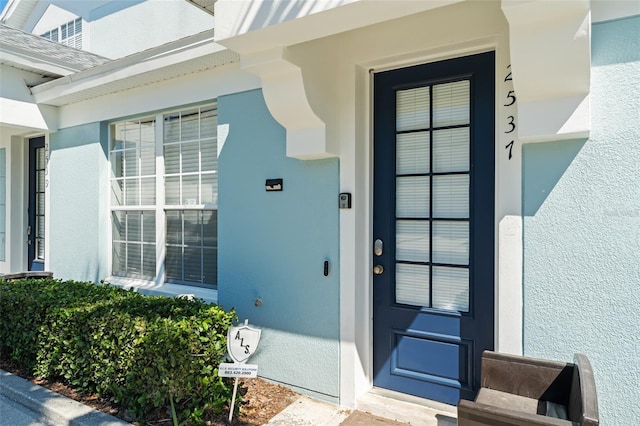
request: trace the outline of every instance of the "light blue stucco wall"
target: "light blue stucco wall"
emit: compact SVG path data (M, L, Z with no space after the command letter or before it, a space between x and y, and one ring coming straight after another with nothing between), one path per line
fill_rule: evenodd
M48 217L49 238L48 269L54 272L55 278L92 281L97 282L108 275L108 200L107 124L91 123L84 125L62 129L50 135L48 172L50 213Z
M524 281L524 354L570 362L575 352L583 352L591 359L595 374L602 425L631 425L640 422L640 316L638 312L640 305L640 16L625 19L595 24L592 33L592 65L591 88L592 126L590 140L566 141L524 145L523 150Z
M328 400L337 400L339 388L339 221L338 213L339 167L337 159L303 161L285 157L285 131L270 115L259 89L222 97L218 100L219 124L229 130L219 157L219 303L226 308L235 307L241 320L249 319L250 323L263 329L262 339L256 354L250 362L259 364L259 375L298 388L303 391ZM280 192L265 192L265 179L282 178L284 190ZM323 276L323 260L330 261L330 276ZM263 305L254 306L258 297ZM223 130L219 135L219 144L223 139Z

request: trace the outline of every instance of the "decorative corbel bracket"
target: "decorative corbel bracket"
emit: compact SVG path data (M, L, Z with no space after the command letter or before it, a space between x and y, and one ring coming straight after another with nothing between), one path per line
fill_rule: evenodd
M581 138L588 138L590 131L590 39L591 29L589 0L556 1L538 0L502 0L502 9L509 23L511 67L514 87L518 101L518 135L522 143Z
M327 146L325 124L316 114L310 104L306 94L301 68L285 58L286 48L279 47L260 52L242 55L241 68L260 77L264 97L269 110L273 116L286 130L286 156L305 160L335 157L336 153L330 153Z

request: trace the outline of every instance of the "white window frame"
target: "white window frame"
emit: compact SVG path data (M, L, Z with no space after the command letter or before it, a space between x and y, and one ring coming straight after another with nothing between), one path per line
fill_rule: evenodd
M77 18L66 23L61 25L59 31L59 42L64 45L78 49L82 49L82 32L83 28L82 18ZM70 33L72 29L73 34ZM66 38L64 35L66 32Z
M6 218L7 214L6 210L7 187L6 183L7 179L6 172L7 168L6 155L6 148L0 148L0 261L6 261Z
M216 100L200 104L185 106L150 114L144 114L115 121L109 123L109 176L108 180L109 190L109 208L108 212L109 232L108 238L109 244L109 270L111 275L113 270L113 228L112 211L155 211L156 277L152 280L146 280L141 278L110 275L106 280L112 284L128 288L133 288L146 293L173 295L189 294L203 299L210 302L217 302L217 282L214 287L208 286L200 286L196 283L177 283L167 282L165 262L167 234L166 225L166 212L170 210L195 211L218 210L217 197L214 203L207 203L183 205L165 205L164 129L164 117L168 115L182 112L195 108L202 110L212 106L217 110ZM155 120L155 174L156 178L155 191L155 205L113 205L111 195L111 187L113 179L111 161L113 131L115 124L148 118ZM219 172L216 166L215 175Z
M79 17L41 34L41 37L51 41L65 45L77 49L83 49L83 42L82 37L84 24L82 18Z
M58 43L59 41L59 28L57 27L41 35L41 37L54 42Z

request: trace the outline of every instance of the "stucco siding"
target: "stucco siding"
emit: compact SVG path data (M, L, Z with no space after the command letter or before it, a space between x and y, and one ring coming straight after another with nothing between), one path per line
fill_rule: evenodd
M89 50L97 54L111 58L118 58L214 28L214 18L210 15L185 1L174 1L152 0L133 3L128 7L123 7L115 2L107 2L103 6L93 9L90 14L91 21L90 25L91 37ZM113 28L120 28L120 31L113 31Z
M34 7L29 17L21 28L38 36L55 29L59 31L59 41L62 37L60 26L78 18L82 18L82 49L113 59L119 58L154 47L213 28L214 24L213 16L184 1L147 0L95 1L63 1L53 0L49 2L38 2Z
M595 374L602 425L635 424L640 417L640 385L640 364L637 360L640 324L637 313L640 302L640 176L640 38L640 16L593 25L592 41L592 72L591 85L592 131L589 140L524 145L523 151L524 279L524 351L525 355L570 361L575 352L584 353L591 359Z
M49 236L48 269L54 271L56 278L92 281L96 282L108 275L108 204L107 194L108 190L107 173L108 167L107 154L107 125L99 123L91 123L85 125L62 129L50 137L50 153L48 182L50 190L50 212L48 218Z
M241 322L245 319L264 330L256 356L250 361L258 364L260 376L290 385L322 398L333 400L339 395L339 284L338 159L303 161L287 158L285 154L285 131L269 114L260 90L219 97L219 275L218 280L219 302L226 308L236 308ZM265 192L265 179L283 178L283 192ZM329 275L324 277L323 262L329 260Z

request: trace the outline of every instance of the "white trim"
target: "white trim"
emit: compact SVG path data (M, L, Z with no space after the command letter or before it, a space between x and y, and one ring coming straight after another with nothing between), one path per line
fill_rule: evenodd
M639 15L640 15L640 2L636 0L591 0L591 6L592 22L594 23L612 20Z
M45 55L32 50L24 49L18 46L2 43L2 63L13 64L14 68L32 70L39 70L40 73L50 76L66 76L79 71L79 67L71 67L68 63L57 58Z
M450 5L464 1L457 0L403 1L399 6L397 1L343 0L300 1L293 0L217 0L215 7L216 17L216 41L244 55L256 51L262 51L278 46L289 46L356 29Z
M166 214L164 206L165 200L165 186L158 184L157 180L159 175L164 181L165 172L164 161L164 144L161 142L164 141L164 124L163 115L168 114L165 112L161 112L155 115L156 124L155 129L156 186L156 203L155 207L156 217L156 278L155 285L162 288L165 284L166 278L165 264L166 246ZM110 263L110 271L112 271L112 267ZM170 111L169 114L175 111Z
M38 105L34 103L0 97L0 110L3 114L0 118L0 125L4 125L9 126L27 129L34 131L44 131L42 130L56 131L58 126L58 113L55 107L44 105Z
M591 128L589 100L590 83L591 25L589 0L556 1L538 0L502 0L501 8L509 24L510 50L515 89L518 94L519 139L524 143L588 137Z
M59 106L94 98L98 96L110 94L189 74L197 73L207 69L211 69L239 61L238 55L213 41L213 29L151 49L131 55L33 87L32 92L38 104L46 104Z
M217 120L217 113L218 103L216 98L200 102L194 105L176 106L152 113L141 113L132 117L113 120L108 123L108 153L107 181L109 186L107 207L108 213L108 263L107 267L110 274L113 270L113 221L111 215L113 211L155 211L155 234L156 272L154 281L137 278L131 278L111 275L108 280L121 287L139 289L148 294L159 294L176 296L186 294L199 294L195 297L200 297L210 301L217 302L217 290L204 287L168 283L166 281L165 257L166 251L166 210L189 210L196 211L213 210L218 211L218 205L209 203L193 205L165 205L164 130L164 119L166 115L178 113L190 109L197 109L199 113L205 107L215 107ZM116 124L132 120L154 119L155 175L155 205L112 205L111 198L112 171L111 164L111 143L113 136L113 128ZM186 174L200 177L201 171ZM183 289L198 289L195 293ZM215 138L204 138L204 140L210 140ZM183 176L179 173L174 175Z
M0 15L0 23L6 24L15 28L19 28L23 26L26 20L37 4L37 2L26 0L9 0L8 3Z
M514 152L518 159L506 162L501 148L504 125L499 119L501 112L500 101L504 88L500 85L503 56L508 57L505 40L496 35L446 47L435 48L358 64L356 74L356 115L363 107L367 113L355 117L362 138L367 143L353 143L341 147L340 176L340 191L355 191L353 210L342 210L340 216L341 288L340 328L341 332L340 383L340 405L353 408L359 395L371 389L373 382L373 338L372 259L373 187L372 110L372 71L388 70L494 50L496 54L496 70L495 199L495 237L494 248L495 270L495 350L513 353L522 353L522 310L516 307L522 305L521 265L522 261L522 229L520 221L511 219L520 217L520 189L521 173L519 143ZM362 300L367 300L364 312L357 312Z
M301 68L288 60L286 56L286 48L280 47L243 56L241 60L241 69L259 76L261 80L263 96L271 114L286 129L286 155L293 158L304 159L315 159L335 156L337 153L331 153L328 147L325 124L314 111L307 97Z
M50 173L50 167L49 163L51 154L50 138L48 133L43 135L44 137L45 161L45 213L44 211L45 219L45 250L44 257L45 255L44 270L47 271L51 270L49 257L50 251L50 221L51 217L50 210L51 205L50 200L51 200L50 191L51 186L50 181L51 174Z
M211 303L217 303L218 299L218 292L217 290L200 287L166 283L161 284L154 281L150 281L121 277L109 276L104 281L112 285L126 289L130 289L136 292L149 295L157 295L173 297L184 296L193 296L202 299L206 302Z

